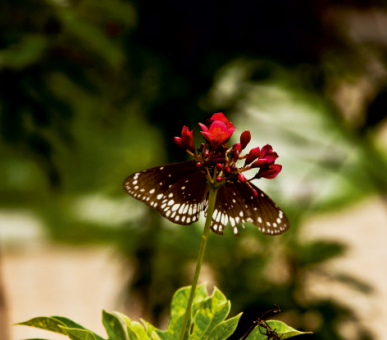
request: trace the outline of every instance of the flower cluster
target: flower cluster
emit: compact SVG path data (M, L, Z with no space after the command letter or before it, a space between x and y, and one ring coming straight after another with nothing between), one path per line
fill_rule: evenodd
M188 127L184 126L182 130L181 137L175 137L174 139L177 146L186 151L198 160L197 165L206 175L209 182L217 181L222 184L240 182L245 182L250 186L255 195L259 194L253 189L248 183L255 178L266 178L271 179L276 177L282 169L281 165L275 163L278 156L268 144L261 148L257 147L250 150L248 154L243 156L241 154L251 140L251 133L247 130L240 135L240 141L236 143L229 149L227 144L235 129L234 125L227 119L223 113L219 112L214 114L207 120L205 124L199 123L202 130L200 132L206 141L196 150L194 145L193 132ZM254 168L259 169L256 175L247 181L243 172ZM244 165L239 168L236 165L236 161L245 159Z

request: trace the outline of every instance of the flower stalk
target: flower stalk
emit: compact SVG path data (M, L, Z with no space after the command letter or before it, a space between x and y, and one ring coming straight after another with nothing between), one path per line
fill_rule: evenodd
M183 340L186 332L188 321L190 318L193 301L202 265L207 242L211 225L212 216L214 211L216 199L217 192L221 185L220 183L210 183L208 202L207 214L204 228L201 240L201 243L199 251L193 280L186 310L181 331L180 333L179 340Z

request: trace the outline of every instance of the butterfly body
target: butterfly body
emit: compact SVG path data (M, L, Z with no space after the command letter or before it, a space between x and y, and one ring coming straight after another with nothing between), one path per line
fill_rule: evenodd
M125 191L131 196L143 202L152 208L156 209L166 218L174 223L187 225L197 221L201 212L206 213L208 202L209 184L203 169L197 166L194 160L180 163L170 164L141 171L126 178L123 184ZM222 234L225 227L230 222L235 235L239 235L238 225L247 222L254 224L265 234L272 235L277 235L287 231L289 224L287 218L276 204L262 191L251 183L242 183L231 177L228 183L218 189L214 212L212 217L211 228L215 233ZM253 195L251 186L258 192L257 196Z

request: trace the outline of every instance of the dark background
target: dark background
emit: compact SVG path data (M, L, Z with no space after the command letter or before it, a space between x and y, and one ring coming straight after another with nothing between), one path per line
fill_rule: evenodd
M223 111L236 126L235 141L243 130L249 129L253 136L251 147L272 143L284 168L278 180L262 185L289 215L292 229L278 238L264 237L252 227L236 239L230 230L222 238L212 234L205 259L216 278L215 283L233 303L233 315L244 309L247 319L259 316L276 302L285 310L284 319L298 329L314 331L313 339L342 339L339 323L351 321L358 339L372 339L372 327L357 322L356 312L337 302L325 298L310 300L306 294L305 275L326 270L323 263L342 254L346 248L344 243L323 240L305 241L300 236L305 218L346 207L365 198L378 196L384 202L387 185L385 141L387 102L387 7L383 1L201 1L193 3L177 1L24 1L3 1L0 5L0 145L1 206L4 211L27 209L41 216L52 242L77 245L110 243L136 272L125 293L129 305L134 296L142 302L146 319L158 324L167 313L171 296L177 288L190 282L185 266L195 258L200 238L201 224L189 228L165 226L159 214L145 211L133 217L131 212L143 208L124 194L121 184L126 175L145 168L186 159L186 155L173 144L173 137L179 135L183 125L194 128L196 143L199 147L198 122L204 122L214 112ZM93 212L83 212L79 202L95 195L117 206L117 211L102 218L93 218ZM326 275L366 294L372 286L344 273L330 273ZM96 206L95 211L104 211L104 207ZM277 276L268 276L268 268Z

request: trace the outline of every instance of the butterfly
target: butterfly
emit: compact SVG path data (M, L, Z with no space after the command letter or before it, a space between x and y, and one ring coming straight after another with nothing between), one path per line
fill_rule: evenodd
M183 225L188 225L197 221L202 210L206 216L208 204L209 185L203 172L198 169L195 160L165 165L152 168L135 173L126 178L123 183L124 189L129 195L155 209L171 222ZM250 182L249 184L259 193L254 196L251 189L245 182L237 182L223 186L218 190L211 225L212 231L221 235L229 222L235 235L239 235L238 225L244 226L245 221L254 224L262 232L267 235L277 235L286 231L289 227L288 219L282 211L265 193Z

